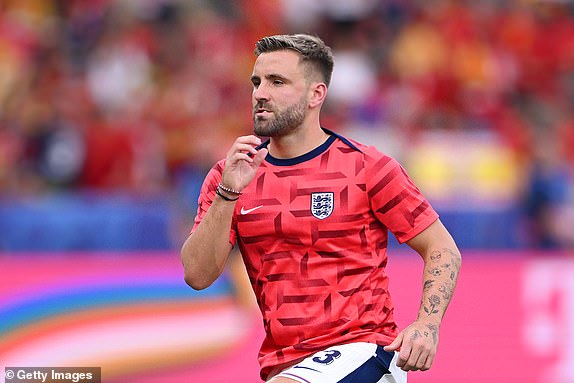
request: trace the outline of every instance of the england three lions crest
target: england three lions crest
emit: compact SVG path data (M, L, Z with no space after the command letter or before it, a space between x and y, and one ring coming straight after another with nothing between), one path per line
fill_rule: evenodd
M318 193L311 193L311 212L313 216L321 220L326 218L330 216L334 209L334 192L320 192Z

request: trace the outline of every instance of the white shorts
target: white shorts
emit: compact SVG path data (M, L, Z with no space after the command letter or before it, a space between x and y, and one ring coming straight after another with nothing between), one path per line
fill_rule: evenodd
M384 352L383 347L372 343L358 342L349 344L334 346L311 355L299 363L284 370L275 376L288 378L301 383L407 383L407 373L396 366L397 352ZM268 383L274 383L271 378Z

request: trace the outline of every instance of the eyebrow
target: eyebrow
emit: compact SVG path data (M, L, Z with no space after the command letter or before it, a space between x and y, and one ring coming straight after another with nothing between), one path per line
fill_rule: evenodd
M286 77L280 74L272 73L264 76L264 78L268 79L269 80L279 79L285 81L285 82L289 82L290 80ZM256 75L252 75L251 78L252 83L255 80L259 80L262 78L261 77Z

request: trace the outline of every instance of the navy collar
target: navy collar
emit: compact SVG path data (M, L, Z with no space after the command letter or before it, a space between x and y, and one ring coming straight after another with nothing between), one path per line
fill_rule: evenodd
M325 133L329 134L329 138L322 144L314 149L306 153L299 156L293 158L285 159L276 158L269 154L265 157L266 162L276 166L290 166L299 164L312 159L320 155L326 151L332 144L338 138L346 144L355 150L361 151L347 139L325 128L321 128ZM265 148L269 145L270 141L268 139L256 148L258 149Z

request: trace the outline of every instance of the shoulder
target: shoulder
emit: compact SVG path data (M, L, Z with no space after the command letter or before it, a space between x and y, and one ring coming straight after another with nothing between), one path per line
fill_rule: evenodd
M381 167L389 165L395 166L399 166L398 162L395 159L379 150L377 147L363 143L354 139L337 133L330 132L339 138L339 147L341 152L354 153L360 158L365 167Z
M225 167L225 159L222 159L218 161L213 165L208 174L208 176L213 175L219 174L220 175L222 174Z
M215 163L209 171L205 177L204 181L204 185L214 190L214 185L218 185L221 180L223 172L225 165L225 158Z

